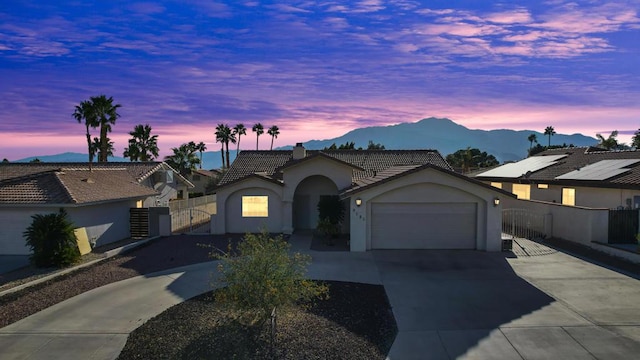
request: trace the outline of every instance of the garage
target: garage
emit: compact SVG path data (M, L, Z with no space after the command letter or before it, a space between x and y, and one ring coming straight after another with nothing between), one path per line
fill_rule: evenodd
M478 208L476 202L465 202L461 203L371 203L371 249L476 249Z

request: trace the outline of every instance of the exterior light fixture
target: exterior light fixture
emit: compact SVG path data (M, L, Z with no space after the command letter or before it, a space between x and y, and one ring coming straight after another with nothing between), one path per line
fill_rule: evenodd
M360 198L356 198L355 201L356 206L358 206L358 207L362 205L362 199Z
M497 207L500 203L500 199L496 197L493 201L494 207Z

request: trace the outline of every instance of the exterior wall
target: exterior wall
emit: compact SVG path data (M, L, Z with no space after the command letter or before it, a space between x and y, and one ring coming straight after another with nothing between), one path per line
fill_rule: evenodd
M501 247L501 208L493 206L493 199L503 195L489 189L433 169L424 169L423 171L408 175L387 183L376 186L353 195L350 200L351 234L351 251L364 251L371 248L371 225L368 220L371 216L372 203L381 202L423 202L436 203L473 202L477 204L476 240L477 250L498 251ZM355 203L356 199L362 199L362 205L358 207ZM442 226L456 226L456 224L442 224Z
M550 236L556 237L590 246L593 241L608 243L608 209L604 208L590 208L575 206L566 206L561 204L545 202L510 199L503 200L503 208L507 209L511 208L526 209L532 212L540 214L548 215L551 220L551 232Z
M631 189L598 188L594 187L553 185L549 184L547 189L539 189L536 183L531 183L531 195L530 200L534 200L562 204L562 188L573 188L576 190L575 205L584 207L599 208L635 207L634 200L634 196L640 197L640 189L635 190ZM503 182L502 190L512 192L512 184L507 182ZM485 183L489 184L492 182L486 181Z
M136 206L135 200L100 204L88 206L66 208L70 219L76 228L85 227L87 232L88 239L98 246L125 239L130 236L129 217L129 209ZM22 207L0 208L0 254L13 255L30 255L30 250L26 245L22 233L32 222L31 216L37 214L46 214L58 212L59 207L52 206L48 207Z
M189 189L188 192L191 193L205 193L205 190L207 185L213 178L211 177L195 173L188 176L188 180L194 185L194 188ZM198 178L198 180L194 179Z
M270 232L279 232L283 231L284 205L282 201L282 186L276 184L268 181L255 178L250 178L230 186L219 189L216 195L216 212L212 217L211 232L215 234L222 234L235 232L242 233L249 231L259 231L263 225L267 227ZM250 196L248 195L263 196L269 196L269 216L266 218L242 218L242 196Z

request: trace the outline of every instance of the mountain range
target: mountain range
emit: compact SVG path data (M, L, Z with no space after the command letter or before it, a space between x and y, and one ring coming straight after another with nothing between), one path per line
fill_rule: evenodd
M477 148L495 156L500 162L521 160L526 157L530 144L527 139L529 135L535 134L539 143L545 146L548 142L548 137L541 132L530 130L522 130L518 131L506 129L492 130L481 130L469 129L446 118L435 118L431 117L412 123L402 123L395 125L366 127L353 130L337 138L321 140L313 140L303 143L306 149L319 150L334 144L339 145L348 142L354 142L356 147L366 148L369 141L382 144L387 149L434 149L439 151L443 156L468 147ZM572 144L576 146L586 146L598 144L598 139L580 134L557 134L551 137L551 145L566 144ZM16 162L28 162L35 158L45 162L87 162L87 155L78 153L64 153L63 154L29 157ZM220 167L220 151L203 152L203 168L210 169ZM127 159L119 157L113 157L108 161L127 161ZM230 155L233 161L235 153L232 148ZM291 145L276 149L292 149Z

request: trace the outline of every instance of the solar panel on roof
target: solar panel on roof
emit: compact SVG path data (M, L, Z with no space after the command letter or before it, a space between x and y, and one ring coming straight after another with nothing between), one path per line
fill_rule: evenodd
M524 175L528 172L534 172L545 168L555 164L559 160L567 156L568 155L551 155L549 156L534 156L514 163L510 163L477 175L477 177L492 177L513 178L517 178Z
M624 159L622 160L602 160L584 167L559 176L554 179L563 180L605 180L624 173L631 170L626 167L640 162L640 159Z

